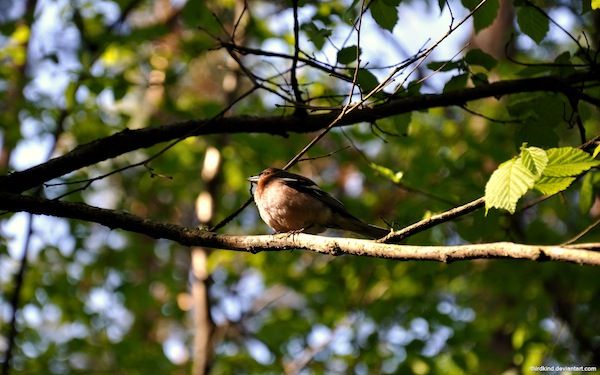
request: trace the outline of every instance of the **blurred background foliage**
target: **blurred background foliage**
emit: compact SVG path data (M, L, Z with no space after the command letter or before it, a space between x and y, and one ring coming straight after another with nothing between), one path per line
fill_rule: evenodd
M557 263L481 260L448 264L391 261L347 256L332 257L297 251L252 254L206 249L208 306L213 323L210 368L214 374L229 373L521 373L540 365L600 365L600 285L594 268ZM291 114L289 77L290 59L238 54L242 69L218 43L220 38L244 46L292 55L294 51L292 1L82 0L0 1L0 173L24 169L82 144L119 131L213 117L254 85L246 73L251 70L264 87L229 108L227 116L271 116ZM192 365L194 328L190 250L177 244L71 220L35 216L32 225L11 366L14 373L188 373ZM514 156L523 141L546 147L579 145L582 139L567 97L548 93L528 93L467 103L461 107L437 108L332 130L293 170L314 179L365 221L399 228L482 196L485 183L498 164ZM242 133L187 138L144 166L110 175L65 198L163 221L193 226L204 220L214 224L240 206L250 195L246 178L269 166L284 166L315 134L290 134L286 137ZM573 72L590 66L583 53L568 35L531 6L538 6L595 55L599 16L589 9L589 1L490 1L431 55L404 83L423 81L401 95L449 91L497 80ZM482 210L407 239L407 243L443 245L507 240L535 244L560 243L571 238L600 216L599 173L595 170L564 193L513 216L493 211L485 218ZM360 54L365 70L357 83L365 90L424 46L428 47L476 6L478 1L374 1L362 19ZM299 1L301 56L318 58L351 77L357 57L340 49L358 44L351 27L361 13L362 1ZM0 267L0 352L7 352L12 295L27 233L28 214L1 215ZM344 104L351 85L323 71L299 63L298 80L307 105L329 107ZM146 159L165 148L163 143L90 166L51 182L60 184L98 176ZM270 232L251 205L220 232L230 234L261 234ZM598 109L579 102L578 113L588 138L599 134ZM199 221L195 201L208 190L213 211ZM44 194L52 199L82 185L45 186ZM215 179L203 175L209 153L218 159ZM463 59L465 52L476 47L486 53ZM586 234L586 242L600 241L598 230ZM405 76L385 89L390 95ZM597 98L597 86L585 92Z

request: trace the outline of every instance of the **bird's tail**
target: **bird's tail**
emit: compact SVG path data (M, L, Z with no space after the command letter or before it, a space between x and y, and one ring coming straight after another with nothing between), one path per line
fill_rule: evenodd
M378 239L383 237L390 233L390 230L363 222L359 219L352 216L347 216L337 215L335 222L335 227L340 229L349 231L374 239Z

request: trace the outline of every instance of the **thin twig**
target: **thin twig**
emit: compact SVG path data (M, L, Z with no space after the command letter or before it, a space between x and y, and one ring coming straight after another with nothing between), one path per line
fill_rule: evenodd
M567 241L561 244L561 246L569 245L575 242L588 233L597 226L600 225L600 218L598 218L598 219L583 230L573 237Z
M342 109L336 118L320 133L314 138L283 167L284 171L288 169L292 166L312 147L318 142L339 122L344 118L346 114L352 111L365 101L368 99L364 97L359 103L352 105L351 104L352 99L357 80L360 63L360 59L358 59L348 97L348 102ZM357 24L357 45L360 46L360 33L362 22L362 15ZM363 9L365 5L364 0L361 2ZM369 93L372 94L375 89ZM357 54L359 49L357 48Z
M461 206L449 210L420 221L406 227L400 230L391 232L386 236L376 241L378 242L383 243L397 243L410 236L428 229L441 223L449 221L460 216L462 216L481 208L485 205L484 197L480 197L480 198Z
M84 183L84 185L75 189L69 191L55 198L57 200L74 193L86 189L94 182L129 169L143 165L146 166L153 160L157 158L164 153L198 130L198 128L193 128L183 135L173 141L153 155L139 162L135 163L119 168L107 173L89 179L57 183L49 184L45 184L46 187ZM249 95L258 88L254 86L235 100L228 106L212 118L203 123L201 126L206 126L213 121L225 115L231 108L234 105Z
M292 89L294 94L295 99L295 103L299 104L303 104L302 94L298 86L297 73L297 68L299 53L300 52L299 37L298 0L292 0L293 15L293 19L294 27L293 25L294 41L294 55L292 61L290 76ZM295 115L300 116L305 116L307 113L305 109L301 107L296 107L294 113Z
M504 120L493 118L491 117L475 111L471 109L465 104L460 106L463 110L475 116L480 117L491 122L502 124L521 124L524 122L522 121L517 119L513 120Z
M418 194L426 197L446 204L451 206L455 206L457 204L445 198L423 190L415 188L409 186L404 183L400 182L391 181L394 185L400 189L410 193ZM349 136L346 131L342 128L342 133L354 149L370 167L372 164L371 160L367 156L355 143Z

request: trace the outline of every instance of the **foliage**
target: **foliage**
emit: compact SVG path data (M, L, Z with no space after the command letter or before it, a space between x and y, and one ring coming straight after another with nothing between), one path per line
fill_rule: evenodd
M546 150L535 147L527 147L525 143L521 148L520 155L500 165L490 178L486 186L486 210L493 207L507 210L511 213L515 212L517 202L529 189L534 188L543 194L548 195L556 194L568 188L578 175L596 166L600 165L600 161L594 159L584 151L570 147L554 148Z
M598 81L559 85L575 76L597 72L597 45L588 45L586 36L597 35L597 2L575 5L557 1L514 1L515 29L509 56L496 56L482 45L465 49L451 38L467 40L471 32L485 30L502 10L502 0L474 1L299 1L300 51L294 50L292 2L240 1L59 1L13 3L0 17L0 174L8 175L125 129L150 128L218 117L222 110L230 118L272 120L297 115L299 127L292 131L218 133L179 139L172 147L154 143L48 181L38 194L132 213L145 218L191 226L199 225L194 205L206 208L205 192L212 196L213 225L241 206L249 196L246 178L269 166L281 167L313 139L312 117L354 102L355 112L382 107L390 112L332 129L293 169L315 180L365 221L399 228L486 195L486 206L515 211L478 211L408 238L405 243L440 245L510 241L534 244L559 244L574 238L600 216L598 146L580 151L582 143L600 134ZM527 373L533 365L599 365L600 289L595 268L570 264L487 260L439 264L344 256L332 257L297 251L249 254L210 249L206 261L210 304L207 308L214 323L212 373L294 373L294 369L308 373ZM18 332L11 365L15 373L188 373L192 365L194 322L190 249L177 244L81 221L35 216L17 321ZM25 238L27 213L6 213L0 216L0 351L6 352L13 292ZM430 105L436 94L449 98L473 89L487 90L496 82L510 82L541 77L549 87L482 96L459 103ZM220 231L240 235L270 233L251 205ZM295 51L300 58L296 72L302 103L295 99L289 71ZM518 200L536 203L537 195L560 193L526 210L516 210ZM384 106L402 99L417 104L408 112ZM217 158L215 179L208 179L205 165ZM547 18L572 20L563 32ZM600 242L600 230L586 232L586 242ZM417 33L417 25L425 25L427 36ZM433 37L439 23L443 35ZM108 175L88 184L89 178Z

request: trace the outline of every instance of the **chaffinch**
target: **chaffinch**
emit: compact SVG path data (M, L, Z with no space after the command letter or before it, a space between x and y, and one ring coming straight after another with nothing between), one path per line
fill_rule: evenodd
M319 188L314 182L306 177L275 168L267 168L258 175L251 177L247 180L257 184L254 194L254 200L258 208L261 218L278 233L297 231L312 234L316 234L322 232L328 228L347 230L371 238L381 238L388 234L389 230L365 223L348 212L340 201Z

